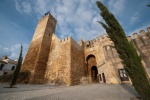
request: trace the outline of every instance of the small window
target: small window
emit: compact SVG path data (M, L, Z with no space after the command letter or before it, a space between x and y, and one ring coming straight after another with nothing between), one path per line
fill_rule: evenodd
M87 41L86 43L86 47L89 47L90 45L90 41Z
M89 47L89 45L86 45L86 47Z
M100 73L99 76L101 82L102 80L101 74Z
M120 74L121 81L129 81L128 77L125 71L125 69L120 69L118 70L119 72L119 76Z
M12 66L11 70L15 70L15 66Z
M120 75L120 77L127 77L126 73L124 69L120 69L119 71Z

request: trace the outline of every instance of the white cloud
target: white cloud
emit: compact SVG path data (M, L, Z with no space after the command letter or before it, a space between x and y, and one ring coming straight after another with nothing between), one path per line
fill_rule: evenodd
M15 0L15 4L17 11L21 13L21 14L25 13L30 14L30 13L32 9L31 8L31 4L27 2L18 2L18 0Z
M19 56L20 50L20 44L16 44L10 47L10 51L12 51L11 55L7 57L14 60L17 60Z
M57 28L56 32L59 38L65 38L69 36L72 36L77 42L81 37L85 41L89 39L91 39L100 35L100 34L104 34L105 31L104 30L96 21L98 21L102 20L102 19L99 14L100 11L98 9L96 5L96 0L73 0L75 1L69 0L61 0L51 1L47 0L41 1L43 0L37 0L34 4L32 8L36 13L38 18L41 18L43 15L45 13L50 10L50 11L57 21ZM27 12L28 10L26 9L28 4L22 3L20 3L21 5L16 1L16 8L24 8L23 12ZM30 6L29 8L31 9Z
M21 7L17 1L18 0L15 0L15 4L17 11L19 11L21 14Z
M133 23L138 22L139 13L141 12L137 12L133 13L133 14L130 18L130 19L129 23L130 21L130 25L135 24Z
M46 6L47 8L46 2L43 2L43 0L37 0L36 2L36 6L34 8L35 11L40 14L43 14L43 12L46 12Z
M107 32L105 32L105 31L97 21L104 21L100 15L99 14L100 11L96 5L96 0L43 0L38 0L29 2L26 0L27 1L18 0L14 0L15 2L16 9L22 14L29 14L32 12L31 11L36 14L37 19L39 19L48 11L50 11L52 15L56 18L57 22L57 26L56 35L61 39L71 36L78 42L78 41L81 37L84 41L93 39ZM124 25L123 17L119 17L124 15L125 7L127 1L125 0L99 0L102 2L107 5L108 4L108 8L113 14L119 18L119 21L123 27L123 23ZM18 54L20 50L20 48L19 44L15 44L20 42L17 42L21 40L21 39L16 42L16 43L8 48L7 48L0 46L0 49L8 55L11 59L15 59L18 58ZM128 22L127 21L128 25L134 24L137 20L139 17L139 11L131 14L126 16L132 16L129 18L127 18ZM8 28L7 33L11 33L11 31L15 32L13 33L21 33L25 34L27 32L20 30L18 32L19 26L15 25L15 22L14 25L10 25L16 27L15 30L12 30L11 27ZM150 25L145 26L144 24L144 26L134 30L130 32L127 34L131 35L136 32L149 26L150 26ZM27 46L24 50L25 53L27 50L28 45L25 46ZM8 38L12 35L7 35L9 36ZM4 27L0 27L0 29L2 28ZM24 35L24 37L28 37L26 36Z
M76 12L77 16L76 14L77 17L73 19L76 19L72 21L74 21L73 25L75 22L77 25L77 27L75 27L75 32L73 33L77 35L75 36L79 39L80 38L82 38L84 41L89 40L101 35L102 34L104 34L104 30L101 26L97 21L102 21L102 19L99 14L99 10L98 12L97 9L93 8L93 6L96 7L96 2L92 2L94 3L94 5L85 0L85 1L80 2L80 3Z
M49 12L55 12L56 9L55 8L56 4L55 6L54 4L56 1L58 6L59 4L60 6L61 0L55 0L57 1L49 0L43 0L45 1L41 0L35 0L37 1L33 1L33 5L34 4L32 7L34 11L37 15L38 19L40 19L46 12L51 11ZM56 13L54 13L54 14L55 14Z
M71 36L76 40L77 40L78 42L79 38L83 38L83 40L91 39L93 37L97 36L101 34L103 34L104 31L103 28L95 21L102 20L100 16L99 17L99 12L96 6L96 0L90 1L92 0L58 0L51 2L47 0L44 1L38 0L35 5L37 5L34 7L35 13L36 11L39 19L40 17L38 16L41 16L46 12L50 10L50 11L55 18L56 18L57 22L57 28L56 32L59 38L65 38L69 36Z
M29 3L25 2L22 3L22 8L24 12L29 14L31 11L31 5Z
M0 58L5 55L6 55L10 56L12 52L7 48L5 47L4 49L1 45L0 47Z
M112 13L116 15L121 15L122 11L123 12L125 8L125 1L127 0L109 0L108 5L109 8Z
M132 16L130 20L130 24L134 24L134 22L136 22L138 18L137 16Z
M0 46L0 56L5 56L3 55L9 56L7 57L13 60L17 60L19 56L20 52L20 46L22 45L18 44L15 44L13 45L9 48L4 47ZM23 57L25 57L26 52L29 45L29 44L24 43L23 45L22 43L23 47Z

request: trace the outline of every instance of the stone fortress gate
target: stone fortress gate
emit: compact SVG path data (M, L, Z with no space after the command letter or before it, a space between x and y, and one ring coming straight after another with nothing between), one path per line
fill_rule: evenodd
M115 48L114 49L114 44L106 34L103 35L92 40L89 40L85 42L80 39L80 44L77 43L71 36L61 40L55 34L56 22L57 22L55 18L49 13L47 13L39 21L36 28L32 39L25 58L22 67L21 71L29 71L30 73L27 78L22 81L22 82L27 83L33 83L31 84L38 83L57 83L61 85L69 85L67 86L80 84L85 82L89 83L93 83L97 82L102 83L118 84L125 83L130 83L130 80L126 74L121 61L117 52ZM133 34L134 38L133 40L129 35L128 40L133 42L137 51L141 57L146 70L149 76L150 70L150 27L148 27L146 32L142 29L139 36L136 32L134 35Z

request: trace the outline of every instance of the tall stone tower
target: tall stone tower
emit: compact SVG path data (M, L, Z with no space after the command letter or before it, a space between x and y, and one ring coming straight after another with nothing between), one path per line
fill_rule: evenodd
M24 62L22 66L22 71L27 70L31 73L30 74L28 78L25 80L29 83L44 83L44 77L46 69L49 53L51 44L52 34L54 34L55 33L56 21L54 17L48 12L49 13L46 13L40 21L39 21L37 26L33 37L29 47L28 51L24 60Z

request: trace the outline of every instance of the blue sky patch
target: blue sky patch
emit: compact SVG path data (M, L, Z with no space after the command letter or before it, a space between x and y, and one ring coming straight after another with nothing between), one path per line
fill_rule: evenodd
M56 31L56 35L61 39L71 36L72 37L78 42L81 37L84 41L92 39L97 37L107 32L96 22L98 21L104 21L102 17L99 14L100 12L96 5L96 0L0 0L0 53L0 57L4 55L6 55L11 59L17 60L19 55L20 47L20 43L22 43L23 47L23 57L24 55L24 58L28 48L38 21L47 11L50 11L57 21ZM146 30L146 28L150 26L150 7L147 6L150 2L149 0L101 0L115 16L118 20L124 29L126 33L126 35L131 35L136 32L137 33L142 29Z

